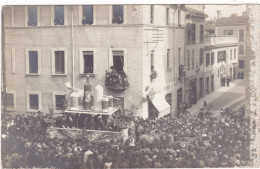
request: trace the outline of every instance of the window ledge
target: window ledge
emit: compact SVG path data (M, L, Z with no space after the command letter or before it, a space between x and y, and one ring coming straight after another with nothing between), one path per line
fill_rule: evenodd
M52 76L66 76L66 74L52 74Z
M26 76L40 76L40 74L35 74L37 73L32 74L34 73L28 73L30 74L26 74Z
M27 109L27 113L36 113L40 111L41 113L41 110L39 109L35 110L37 109Z
M95 77L95 74L93 73L80 73L80 75L78 76L82 77L86 77L86 75L89 75L91 77Z

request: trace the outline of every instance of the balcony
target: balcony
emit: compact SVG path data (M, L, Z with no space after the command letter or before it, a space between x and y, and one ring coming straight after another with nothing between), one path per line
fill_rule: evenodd
M230 44L238 43L238 39L237 36L233 36L227 35L229 36L205 36L205 43L204 41L205 46L217 45Z
M106 70L105 82L105 86L112 91L121 91L126 90L129 86L128 79L127 81L127 76L124 71L118 71L114 70L109 72L107 71Z
M186 70L185 66L181 64L179 67L179 77L178 78L179 80L182 79L186 76Z

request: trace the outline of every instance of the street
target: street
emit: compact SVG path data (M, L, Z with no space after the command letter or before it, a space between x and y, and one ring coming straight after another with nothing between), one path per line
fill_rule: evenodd
M196 105L191 105L193 106L187 110L190 111L190 112L192 116L197 116L201 108L207 109L208 108L211 110L209 111L215 114L213 115L219 116L219 111L221 108L226 109L224 108L229 108L233 110L236 110L243 106L245 101L245 81L243 80L235 80L230 83L230 87L221 87L214 91L198 101ZM208 102L206 107L204 107L204 101Z

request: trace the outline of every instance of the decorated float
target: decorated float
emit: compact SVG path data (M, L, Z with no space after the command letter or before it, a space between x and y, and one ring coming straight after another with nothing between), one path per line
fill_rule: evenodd
M54 118L56 119L52 126L48 128L48 134L52 137L57 137L61 138L68 137L76 137L84 135L91 141L97 140L101 138L104 139L108 138L121 139L125 140L128 139L128 130L131 126L131 120L126 120L126 115L125 117L124 112L120 111L120 107L114 106L118 104L119 99L112 96L104 95L103 87L99 84L97 84L92 93L92 87L89 81L89 75L87 75L86 83L84 86L84 90L73 88L69 82L64 85L69 89L69 93L67 98L65 102L65 109L61 115L61 116Z

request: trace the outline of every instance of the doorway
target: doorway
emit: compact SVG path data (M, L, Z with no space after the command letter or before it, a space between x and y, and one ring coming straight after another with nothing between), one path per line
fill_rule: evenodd
M199 81L200 83L200 93L199 97L202 98L203 96L203 78L201 77Z
M194 82L193 80L190 84L190 103L192 104L196 104L197 102L197 94L196 90L197 92L196 79Z
M211 75L211 91L214 91L214 75Z
M206 80L206 92L208 95L209 91L209 77L207 77Z

